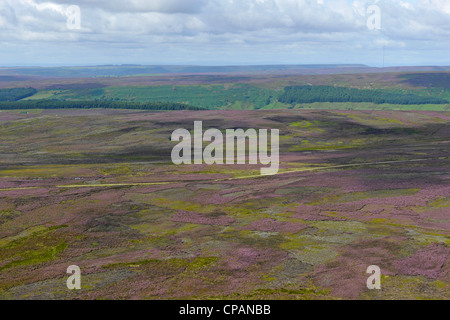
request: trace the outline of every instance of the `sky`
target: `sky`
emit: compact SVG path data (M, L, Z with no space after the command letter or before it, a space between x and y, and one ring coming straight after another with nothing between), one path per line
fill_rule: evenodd
M167 65L254 65L277 64L364 64L377 67L386 66L423 66L450 65L450 0L171 0L55 0L51 1L31 0L0 0L0 66L67 66L124 64Z

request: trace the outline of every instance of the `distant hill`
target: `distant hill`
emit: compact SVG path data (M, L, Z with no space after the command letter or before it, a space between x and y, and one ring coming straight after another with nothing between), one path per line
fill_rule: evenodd
M0 69L0 77L17 76L65 77L69 78L80 77L117 77L143 75L178 74L212 74L235 73L288 73L311 74L328 74L354 72L371 68L365 65L353 64L326 64L322 65L265 65L243 66L156 66L134 65L113 65L97 66L75 67L34 67L4 68Z
M409 72L423 72L450 71L450 66L397 67L381 68L372 67L361 64L312 64L310 65L259 65L237 66L184 66L120 65L87 66L71 67L8 67L0 68L0 81L5 81L24 80L28 77L71 78L114 77L150 76L161 75L210 75L217 74L266 75L322 75L345 74L370 73Z

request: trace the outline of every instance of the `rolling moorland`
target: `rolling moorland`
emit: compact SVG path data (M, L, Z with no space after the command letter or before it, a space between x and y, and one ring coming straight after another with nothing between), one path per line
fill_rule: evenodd
M161 74L107 74L104 69L95 74L68 77L47 69L45 75L13 69L0 70L0 185L0 299L449 299L450 285L450 156L450 73L443 70L393 70L385 72L358 73L364 66L328 66L311 70L233 70L221 73L203 70L185 74L160 70ZM171 132L179 128L192 129L196 120L202 120L204 128L263 128L280 130L280 172L274 176L260 176L260 165L206 165L174 166L169 154L176 143L170 141ZM79 265L82 271L82 290L72 291L66 287L68 265ZM382 272L382 290L367 290L368 265L379 265ZM327 101L316 101L326 93Z
M450 71L419 72L422 68L410 68L410 72L397 72L395 68L389 72L380 73L379 68L339 67L300 66L290 69L286 66L268 67L269 71L261 71L262 67L252 67L256 70L252 72L243 67L178 68L186 72L194 69L195 73L174 73L173 67L155 74L137 73L147 71L151 67L123 66L121 67L75 68L22 68L16 69L0 68L0 109L18 109L51 108L58 102L57 106L64 107L96 108L116 104L123 104L123 108L141 108L139 104L164 103L183 105L187 108L227 110L315 109L404 110L448 111L450 98ZM313 87L306 100L305 93L293 100L285 98L292 87ZM325 88L329 93L334 90L334 94L323 95ZM370 73L357 73L362 70L370 70ZM71 77L62 76L71 73ZM445 66L437 69L446 70ZM348 97L342 100L343 95Z

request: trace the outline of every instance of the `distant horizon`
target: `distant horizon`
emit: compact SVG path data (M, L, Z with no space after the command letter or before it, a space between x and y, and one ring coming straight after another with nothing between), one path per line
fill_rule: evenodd
M108 63L103 64L87 63L85 64L51 64L7 65L0 65L0 68L6 69L13 68L55 68L100 67L124 67L128 66L157 67L263 67L292 66L336 66L359 67L363 67L381 69L411 67L450 67L450 64L417 64L393 65L379 66L360 63L262 63L264 64L256 63L254 64L250 63L246 64L242 63L218 64L195 64L191 63L163 64L129 63L114 63L116 64Z

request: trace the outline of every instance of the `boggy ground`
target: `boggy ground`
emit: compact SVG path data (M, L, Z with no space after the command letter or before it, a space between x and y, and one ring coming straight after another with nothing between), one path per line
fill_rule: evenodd
M104 110L32 110L25 113L0 111L0 299L390 299L448 299L450 274L449 221L450 205L449 162L450 113L376 111L241 111L159 112ZM260 166L237 165L209 166L204 165L176 166L171 163L170 152L175 144L168 140L176 128L192 129L194 120L203 120L203 128L280 128L281 168L278 175L266 177L259 176ZM74 264L82 268L82 290L72 292L66 288L67 267ZM368 265L379 265L382 273L382 290L367 290Z

